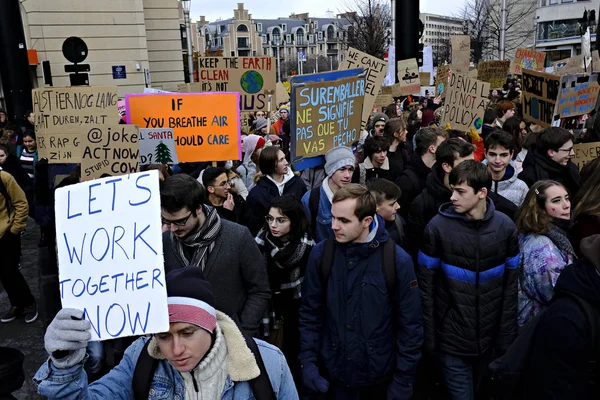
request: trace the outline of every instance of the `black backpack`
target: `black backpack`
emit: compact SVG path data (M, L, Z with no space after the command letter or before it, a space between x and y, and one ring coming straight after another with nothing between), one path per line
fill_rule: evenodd
M491 374L491 384L495 400L516 400L525 399L525 388L526 370L529 358L529 351L535 335L536 329L544 312L540 312L530 321L521 328L518 336L515 341L511 344L506 353L492 362L489 366ZM563 292L553 298L553 301L560 298L568 298L577 304L585 316L588 323L590 335L593 341L594 354L598 354L600 347L600 315L597 309L587 301L572 293L567 292Z
M137 361L133 377L132 386L135 400L143 400L148 398L149 393L153 379L159 360L151 357L147 351L150 341L147 341L144 346ZM275 400L276 396L274 392L265 366L257 345L253 338L248 335L243 331L240 330L245 340L247 345L255 357L258 366L261 374L248 382L254 395L257 400Z
M316 235L317 225L317 221L318 209L320 201L320 192L321 186L311 189L309 197L309 210L311 214L311 228L314 238Z

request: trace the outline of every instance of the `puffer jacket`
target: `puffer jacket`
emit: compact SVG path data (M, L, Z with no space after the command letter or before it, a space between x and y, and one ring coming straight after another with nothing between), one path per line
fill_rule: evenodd
M513 203L519 208L522 204L529 189L526 183L520 179L518 179L517 166L514 160L511 160L509 165L506 170L505 175L501 180L492 182L492 191L499 194ZM485 160L481 163L488 165L487 160Z
M326 242L322 242L314 247L309 260L302 288L302 304L300 310L301 349L299 358L302 364L315 363L334 386L358 388L392 382L387 393L397 393L396 388L413 384L423 339L422 316L419 291L411 258L400 247L396 246L396 280L397 292L394 298L396 304L392 304L392 298L388 293L382 269L382 246L389 238L382 219L377 216L377 224L373 224L370 234L365 243L336 244L331 275L326 284L321 281L320 268Z
M493 203L488 198L486 214L482 220L470 220L463 214L457 213L451 203L443 205L438 215L432 219L425 231L423 246L418 256L418 274L422 297L424 318L425 348L428 352L439 351L459 356L479 356L493 347L502 355L517 335L517 298L519 251L517 231L513 222L505 215L496 211Z

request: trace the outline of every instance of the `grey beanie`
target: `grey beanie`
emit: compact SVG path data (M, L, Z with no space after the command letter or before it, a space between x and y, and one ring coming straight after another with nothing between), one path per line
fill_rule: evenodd
M257 118L254 122L254 128L255 130L259 130L263 128L266 128L268 124L267 120L264 118Z
M339 146L331 149L325 154L325 158L326 162L325 167L325 172L327 176L331 176L338 170L347 166L355 166L355 158L351 148L346 146Z
M377 122L382 121L386 123L389 121L389 118L386 114L382 113L375 113L373 117L373 125Z

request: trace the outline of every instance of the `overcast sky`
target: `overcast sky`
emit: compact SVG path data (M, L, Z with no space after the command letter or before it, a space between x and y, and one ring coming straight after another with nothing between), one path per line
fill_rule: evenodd
M287 0L247 0L243 3L255 19L268 19L280 17L286 17L293 13L300 13L309 12L310 16L321 17L325 17L326 11L330 10L336 13L345 11L348 7L343 4L355 4L355 0L303 0L299 1ZM207 19L212 22L219 18L224 19L233 17L233 9L237 7L238 0L219 0L215 1L205 0L192 0L192 21L198 20L200 15L205 15ZM422 12L453 16L458 14L463 5L466 0L420 0L420 7ZM404 0L396 0L401 2Z

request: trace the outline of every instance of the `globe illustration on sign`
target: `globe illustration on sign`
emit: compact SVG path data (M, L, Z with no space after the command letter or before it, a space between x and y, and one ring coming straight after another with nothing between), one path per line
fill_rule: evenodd
M260 73L254 70L249 70L242 75L240 82L242 89L246 92L250 94L254 94L259 92L263 88L264 82L263 78Z

